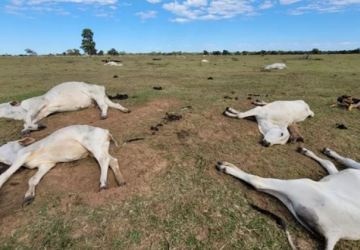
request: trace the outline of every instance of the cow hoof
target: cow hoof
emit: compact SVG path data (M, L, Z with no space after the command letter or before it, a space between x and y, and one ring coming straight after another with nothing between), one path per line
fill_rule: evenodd
M325 148L322 150L323 154L324 154L329 156L330 154L330 149L329 148Z
M126 184L126 182L124 181L117 184L120 186L125 186Z
M23 207L31 204L34 200L34 196L27 196L29 197L25 197L22 204Z
M297 153L298 152L302 154L305 154L307 150L306 149L302 147L298 147L297 149Z
M99 192L103 191L108 189L108 186L106 185L104 186L100 186L100 188Z
M107 119L107 115L101 115L101 120L103 120Z
M42 130L47 128L47 126L43 124L38 124L38 130Z
M218 161L216 165L216 169L221 172L224 172L225 170L225 165L224 167L223 162L219 161Z
M131 110L125 110L124 113L131 113Z

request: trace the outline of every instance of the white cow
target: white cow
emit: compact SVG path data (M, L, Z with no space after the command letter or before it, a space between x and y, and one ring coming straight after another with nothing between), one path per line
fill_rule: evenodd
M270 146L276 144L286 144L290 138L290 134L288 128L291 124L303 121L308 117L313 117L314 113L306 103L302 100L298 100L296 101L277 101L261 106L256 107L246 112L239 112L232 108L226 108L224 115L240 119L253 116L256 118L260 132L264 137L262 142L264 146Z
M121 63L119 63L114 61L110 61L106 63L103 65L108 66L116 66L120 67L124 65Z
M251 185L258 190L274 196L282 202L289 210L300 224L311 232L320 234L325 237L326 243L326 250L332 250L340 239L355 240L360 240L360 199L358 199L360 187L360 163L356 162L351 159L342 157L335 152L329 149L324 149L324 153L350 169L339 171L331 161L323 159L317 156L312 152L304 148L300 148L300 152L320 163L323 168L330 174L319 181L315 181L308 179L280 180L281 179L264 178L246 173L230 163L222 162L218 162L217 169L237 178Z
M113 138L109 131L104 129L85 125L74 125L60 129L43 139L35 142L35 139L27 137L17 141L13 141L5 144L0 147L0 162L11 166L5 172L0 175L0 187L22 166L31 169L38 168L37 172L29 181L29 188L25 195L24 203L28 204L31 203L35 196L35 188L43 176L59 162L69 162L81 159L86 157L90 154L96 159L100 166L101 171L100 180L100 190L107 187L107 175L109 164L113 171L119 185L124 185L125 181L119 169L118 160L109 154L109 150L110 142Z
M287 65L284 63L275 63L271 64L264 66L264 70L271 70L275 69L280 70L287 68Z
M22 132L24 134L34 130L45 128L45 126L38 124L40 120L55 112L73 111L89 107L95 100L101 111L101 118L106 119L108 107L114 108L126 113L131 111L117 103L113 103L106 95L104 86L95 85L82 82L65 82L54 87L42 96L35 97L24 100L20 103L12 102L0 104L0 117L26 121L25 122Z

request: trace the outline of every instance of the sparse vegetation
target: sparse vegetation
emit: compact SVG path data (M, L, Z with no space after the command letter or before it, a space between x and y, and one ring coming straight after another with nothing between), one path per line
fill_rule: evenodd
M141 136L146 139L113 148L114 154L119 160L120 167L128 181L126 186L118 188L109 172L110 189L98 193L98 166L91 158L72 164L61 164L53 169L39 184L35 201L31 206L21 207L22 197L27 187L27 181L35 172L28 170L19 171L0 191L0 249L87 249L91 248L120 249L289 249L285 234L271 218L266 217L252 209L249 204L254 203L275 213L285 219L300 249L314 249L322 247L321 243L302 228L278 200L256 191L231 177L218 174L214 167L217 160L224 160L235 163L248 172L267 177L320 179L326 174L316 163L295 152L298 144L265 148L258 144L261 137L254 121L229 119L220 115L226 106L232 106L240 110L246 110L252 107L248 98L251 93L263 101L305 99L315 112L315 117L299 124L307 147L317 151L327 146L354 159L360 159L360 130L358 124L360 112L330 107L340 95L346 94L359 97L358 79L360 64L359 55L310 55L322 60L304 60L303 55L225 56L211 57L206 67L199 65L203 55L161 56L161 61L152 61L153 56L124 55L121 59L124 65L121 69L103 66L101 60L108 57L0 57L0 102L19 100L41 94L60 82L76 80L105 85L110 94L125 93L130 97L120 102L133 111L127 115L110 110L108 120L99 120L98 111L93 109L54 115L44 120L49 130L34 133L33 137L40 138L60 127L72 123L89 123L109 129L120 142ZM0 133L1 143L19 138L22 122L0 119ZM151 135L150 127L162 122L166 112L181 114L183 119L163 125L155 135ZM285 62L290 68L280 72L261 72L261 65L279 61ZM360 242L342 241L337 245L337 250L360 249ZM339 122L346 124L349 130L340 130L334 125ZM163 86L163 91L155 91L152 86ZM235 98L223 99L227 95Z

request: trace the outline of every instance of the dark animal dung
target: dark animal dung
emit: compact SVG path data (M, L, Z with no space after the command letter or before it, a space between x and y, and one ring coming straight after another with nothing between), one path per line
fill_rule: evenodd
M164 89L160 86L154 86L153 89L156 90L161 90Z
M118 78L118 75L114 75L113 78Z
M155 131L159 131L159 128L156 126L152 126L151 125L150 130Z
M213 80L213 77L209 77L206 79L210 80Z
M114 100L124 100L128 99L128 95L126 94L117 94L113 96L109 95L108 94L109 99Z
M346 130L344 129L348 129L348 127L346 125L341 123L337 123L336 126L336 128Z
M145 140L145 138L141 137L136 138L130 139L125 141L124 143L129 143L142 140Z
M165 117L163 119L168 122L181 120L182 119L182 115L167 113L166 113Z

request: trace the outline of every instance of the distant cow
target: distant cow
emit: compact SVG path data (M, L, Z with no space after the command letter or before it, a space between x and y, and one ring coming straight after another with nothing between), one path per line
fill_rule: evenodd
M302 100L298 100L296 101L277 101L261 106L256 107L248 111L244 112L239 112L234 109L229 107L225 109L224 115L231 117L236 118L242 119L248 117L255 117L257 121L259 129L261 133L264 137L262 141L264 146L270 146L276 144L285 144L289 141L290 135L288 128L292 124L303 121L308 117L313 117L314 115L313 111L310 109L309 105Z
M271 70L275 69L280 70L287 68L286 64L284 63L275 63L268 65L264 66L264 70Z
M129 110L117 103L112 102L106 95L104 86L95 85L82 82L65 82L54 87L42 96L34 97L18 102L15 101L7 103L0 104L0 117L4 118L8 118L25 121L24 128L21 133L25 134L34 130L38 130L45 127L37 123L42 119L53 113L69 111L73 111L89 107L95 101L101 110L101 118L106 119L108 107L114 108L126 113L130 112Z
M124 64L120 63L114 61L110 61L106 63L103 65L108 66L120 66L118 67L124 66L122 65Z
M22 166L31 169L39 168L37 172L29 181L29 188L25 195L24 200L26 204L30 203L35 197L35 188L43 176L59 162L69 162L81 159L86 157L90 154L96 159L100 166L101 171L100 180L100 189L107 188L107 175L109 164L113 171L119 185L124 185L125 181L119 169L118 160L109 154L110 141L114 139L108 130L85 125L75 125L60 129L43 139L36 142L33 138L27 137L17 141L13 141L0 146L0 162L11 166L5 172L0 175L0 187Z
M358 199L360 184L360 163L354 161L348 158L342 157L335 152L329 149L325 149L324 153L350 169L339 171L331 161L322 159L307 149L300 148L300 152L320 163L323 168L330 174L319 181L315 181L308 179L283 180L270 178L264 178L246 173L231 163L223 162L217 162L217 169L235 177L251 185L258 190L274 196L282 202L289 210L300 224L311 232L320 234L325 237L326 243L326 250L332 250L340 239L355 240L360 240L360 199Z

